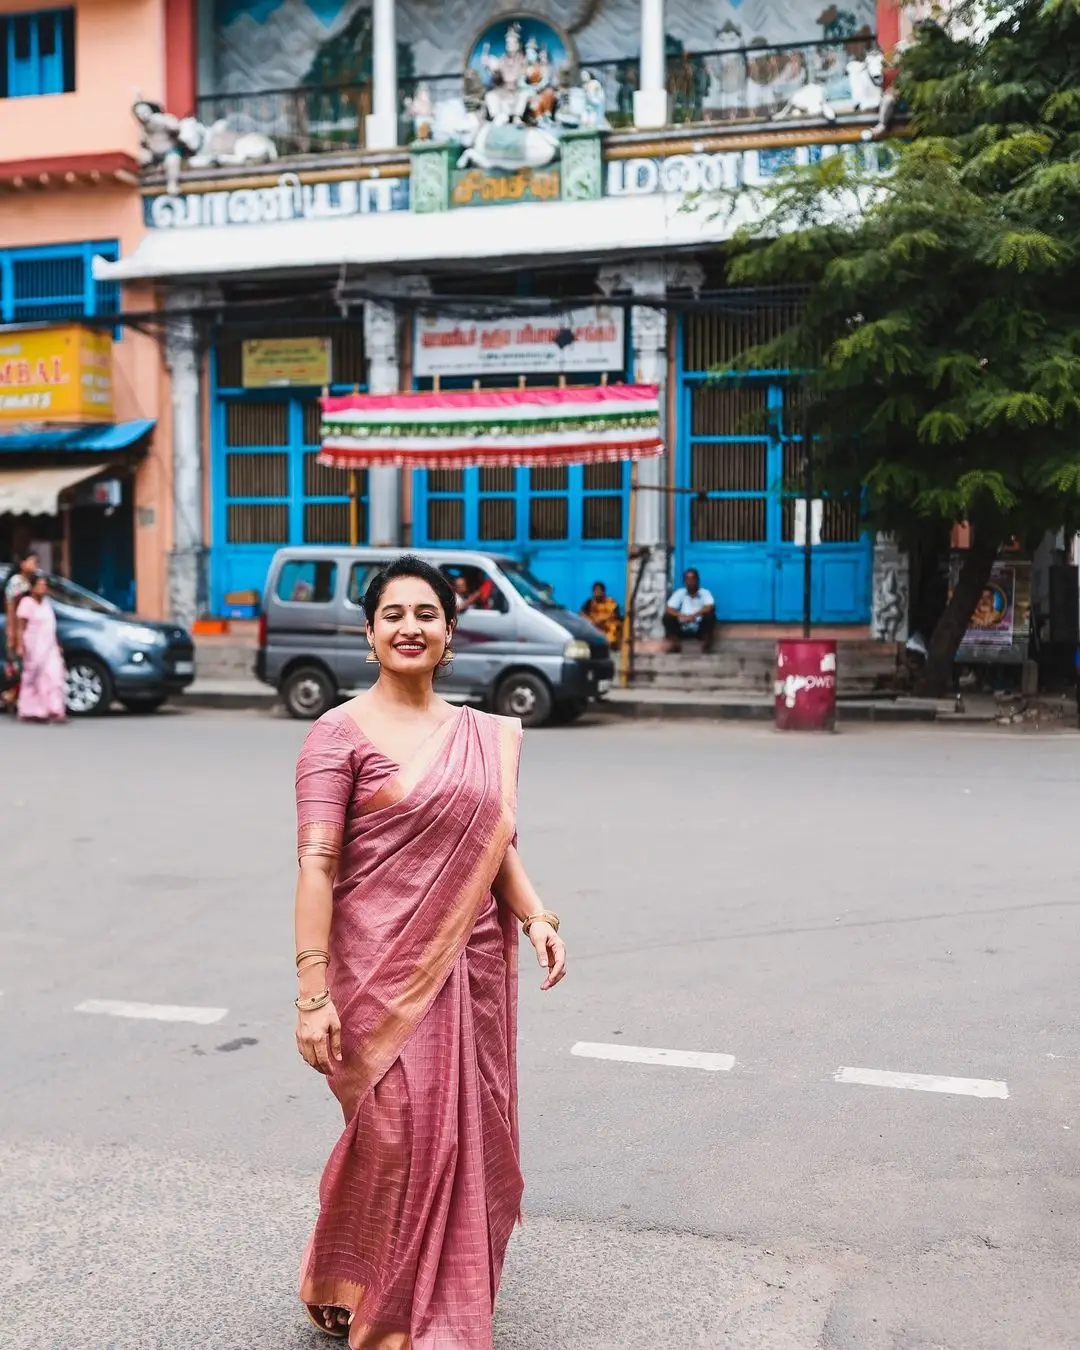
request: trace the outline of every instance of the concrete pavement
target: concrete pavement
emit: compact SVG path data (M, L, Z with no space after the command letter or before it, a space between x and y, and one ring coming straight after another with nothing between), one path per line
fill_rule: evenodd
M527 1222L512 1244L500 1310L497 1350L635 1350L660 1346L782 1350L1039 1350L1080 1345L1077 1028L1073 825L1080 802L1073 736L913 727L852 729L837 737L776 737L765 726L622 723L531 733L526 739L521 808L522 850L547 902L562 912L572 960L568 983L544 997L528 964L523 975L521 1076ZM337 1109L291 1045L292 762L305 729L286 719L177 711L149 719L119 717L57 729L0 725L1 1005L0 1100L0 1348L122 1350L316 1346L291 1296L321 1166L338 1129ZM718 1073L574 1057L577 1041L729 1053L735 1067ZM836 1082L840 1066L1004 1082L1005 1099ZM76 1013L87 998L225 1009L211 1026Z

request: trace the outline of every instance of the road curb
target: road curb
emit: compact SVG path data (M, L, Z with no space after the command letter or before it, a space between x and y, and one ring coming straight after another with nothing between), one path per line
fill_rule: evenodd
M774 706L770 700L759 703L640 699L631 698L603 701L592 706L590 712L604 719L741 721L768 722L774 719ZM234 690L216 688L205 690L191 689L175 699L174 706L180 708L214 710L280 712L282 707L278 694L273 689L259 690L241 688ZM937 710L932 708L841 700L838 705L837 723L931 723L939 719Z
M256 710L275 711L280 710L282 705L276 692L268 688L265 693L241 689L236 691L221 690L186 692L174 700L174 706L178 708L244 711Z
M751 703L692 702L653 700L636 700L631 698L602 702L592 710L603 716L612 718L676 720L681 719L712 720L735 720L770 722L774 719L774 706L771 702ZM881 722L886 723L934 723L938 715L934 708L840 701L837 710L837 723Z

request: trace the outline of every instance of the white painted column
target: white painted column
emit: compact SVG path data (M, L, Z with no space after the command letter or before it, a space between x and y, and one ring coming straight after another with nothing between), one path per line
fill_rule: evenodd
M636 521L634 543L641 555L633 573L635 581L640 570L645 569L634 600L634 628L636 638L658 637L662 630L662 616L670 585L666 531L669 495L667 491L669 456L674 453L675 428L667 425L668 343L668 321L666 308L637 304L629 311L634 382L658 385L660 393L661 431L665 445L665 457L641 460L637 467ZM669 289L699 290L705 279L700 264L693 262L674 264L653 260L604 267L598 275L598 287L605 295L621 294L663 301Z
M168 591L170 616L188 629L206 608L206 553L203 526L203 474L200 359L195 321L189 314L178 313L168 319L164 354L171 379L173 546L168 558ZM197 291L178 291L167 294L165 308L179 311L196 309L202 297Z
M634 124L640 128L658 128L668 123L668 96L666 86L666 71L664 9L664 0L641 0L640 86L633 96Z
M366 117L366 149L386 149L395 147L398 142L397 50L395 0L372 0L373 46L372 72L373 88L373 112Z
M395 309L389 305L366 301L364 305L364 326L365 352L368 368L368 391L375 394L398 393L400 388L399 323ZM368 470L368 542L374 546L390 546L401 544L401 471L393 467Z

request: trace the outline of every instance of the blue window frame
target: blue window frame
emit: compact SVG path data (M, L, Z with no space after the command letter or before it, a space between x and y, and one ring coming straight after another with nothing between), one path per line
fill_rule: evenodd
M119 256L118 242L114 241L90 241L61 245L0 250L0 323L55 322L73 318L113 315L120 310L120 287L115 283L96 283L92 275L92 259L98 255L115 262Z
M0 97L16 98L53 95L72 92L75 88L75 9L68 8L0 16Z

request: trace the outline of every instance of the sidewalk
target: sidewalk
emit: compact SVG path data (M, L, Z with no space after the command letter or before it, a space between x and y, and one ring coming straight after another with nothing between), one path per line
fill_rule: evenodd
M774 713L774 699L764 695L641 688L613 690L590 711L602 717L639 719L772 720ZM838 700L838 720L842 722L875 722L994 721L994 710L991 706L955 715L952 703L933 700L852 698ZM250 710L281 711L276 691L250 678L198 680L175 702L177 706L242 711Z

